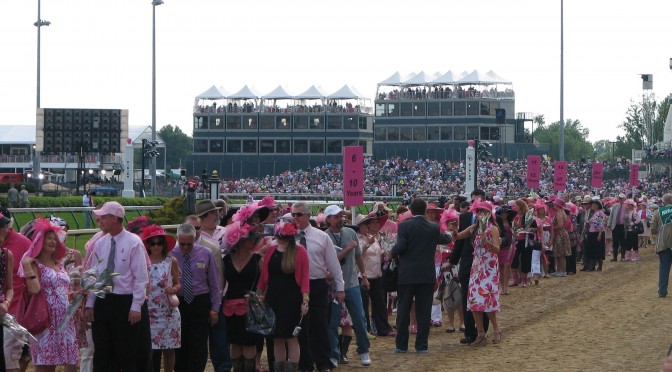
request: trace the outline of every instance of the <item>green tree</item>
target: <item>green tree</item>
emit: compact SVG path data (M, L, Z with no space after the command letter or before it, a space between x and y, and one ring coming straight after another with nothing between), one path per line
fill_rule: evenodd
M181 163L180 160L193 151L193 139L181 131L180 127L169 125L164 126L158 131L158 135L162 138L165 143L166 149L167 159L167 168L179 168ZM158 160L156 164L160 164ZM183 168L186 164L182 164Z
M662 102L658 102L654 93L649 94L643 94L641 103L632 101L626 112L626 119L618 126L626 133L622 136L617 137L618 147L616 154L618 156L630 157L632 149L639 149L662 141L664 124L670 105L670 98L665 98Z
M606 140L600 140L593 143L593 147L595 156L595 160L602 161L610 161L612 158L612 145L610 141L605 139Z
M579 120L569 119L565 121L564 132L565 156L565 160L577 160L583 158L592 158L593 154L593 146L587 139L589 134L589 130L581 125ZM537 126L534 131L534 138L537 142L550 144L550 154L554 159L558 159L559 149L559 141L560 125L559 121L548 125L545 124L543 115L539 115L534 119Z

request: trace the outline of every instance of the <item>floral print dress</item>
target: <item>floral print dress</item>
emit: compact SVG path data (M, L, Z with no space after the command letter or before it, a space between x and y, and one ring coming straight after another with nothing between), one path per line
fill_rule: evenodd
M152 264L150 268L150 288L148 306L150 323L152 347L153 350L174 349L181 347L181 319L179 309L171 307L168 301L168 297L165 291L168 286L172 286L171 264L172 260L170 255L162 261L156 264Z
M499 312L500 308L499 303L499 271L498 254L492 252L484 246L480 233L475 238L473 244L474 248L473 259L473 263L471 268L468 292L467 305L468 310L478 312ZM490 240L492 224L488 223L485 234Z
M75 318L70 318L66 327L60 333L56 330L66 315L68 304L68 299L70 284L69 276L62 267L56 269L45 266L35 260L38 270L41 289L45 295L51 323L49 327L39 334L35 335L37 342L31 340L30 347L33 354L33 365L77 365L79 361L79 348L76 338Z

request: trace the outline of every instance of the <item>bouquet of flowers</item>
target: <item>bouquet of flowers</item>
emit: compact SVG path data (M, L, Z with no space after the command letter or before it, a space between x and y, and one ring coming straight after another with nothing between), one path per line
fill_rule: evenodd
M488 221L491 217L491 213L486 213L478 218L478 233L481 234L485 232L487 228Z
M60 332L67 327L68 323L75 313L81 306L84 300L90 292L100 298L104 298L107 293L111 293L113 289L112 277L119 275L118 273L108 273L106 268L100 274L96 274L97 265L80 274L81 266L75 268L68 273L73 284L79 282L80 290L73 293L73 297L67 309L65 316L58 326L57 331ZM99 258L98 263L103 262Z
M391 233L389 234L382 234L381 233L379 242L384 251L387 257L388 255L388 258L392 249L396 244L397 240L397 234Z
M26 328L20 325L13 316L7 313L1 317L2 326L8 330L14 337L23 343L27 344L31 341L38 341L32 334L28 332Z

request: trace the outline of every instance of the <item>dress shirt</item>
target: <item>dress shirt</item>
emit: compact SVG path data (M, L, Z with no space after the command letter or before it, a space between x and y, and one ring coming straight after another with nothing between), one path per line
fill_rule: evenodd
M206 233L201 227L200 239L207 239L216 244L220 247L221 251L224 252L225 248L225 237L224 239L226 228L218 225L215 229L212 235Z
M221 280L218 274L214 256L210 250L195 243L189 255L192 277L192 292L194 297L203 294L209 293L211 301L211 311L218 311L220 307L222 298ZM179 267L183 272L184 258L184 253L179 246L170 253L178 262ZM179 282L182 284L182 277Z
M123 230L115 236L108 233L95 242L88 268L95 267L97 275L106 269L111 245L111 239L115 239L116 251L114 262L114 272L120 274L112 278L113 288L112 293L122 295L133 294L133 301L130 310L140 312L141 307L146 299L146 291L149 280L145 246L140 238L136 235L125 230ZM86 307L93 308L96 298L95 294L90 293L88 297Z
M310 279L323 279L327 277L327 271L333 276L335 291L344 291L344 282L342 272L338 258L331 239L326 233L314 227L310 226L305 229L306 245L309 261L309 265ZM301 235L301 230L296 234L297 242Z
M364 253L362 254L365 269L368 279L376 279L382 277L382 255L383 249L380 245L377 238L373 244L368 245L368 237L364 235L358 234L359 245Z

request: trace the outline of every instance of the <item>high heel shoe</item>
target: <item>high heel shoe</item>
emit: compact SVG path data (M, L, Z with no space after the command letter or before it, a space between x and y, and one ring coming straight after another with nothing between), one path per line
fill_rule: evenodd
M485 346L487 343L487 335L479 335L473 342L468 345L471 346L475 346L473 347L480 346Z
M495 333L494 331L494 336L492 342L494 344L498 344L502 342L502 332L500 331L496 331Z

